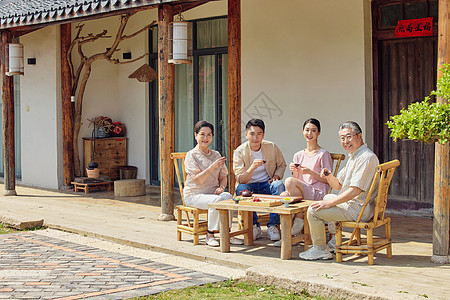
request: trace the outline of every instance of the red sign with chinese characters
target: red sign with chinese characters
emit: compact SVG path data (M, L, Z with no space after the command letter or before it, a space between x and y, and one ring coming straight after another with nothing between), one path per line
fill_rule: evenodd
M432 36L433 26L433 17L428 17L426 18L416 19L402 20L398 21L395 31L395 37L411 37L428 36Z

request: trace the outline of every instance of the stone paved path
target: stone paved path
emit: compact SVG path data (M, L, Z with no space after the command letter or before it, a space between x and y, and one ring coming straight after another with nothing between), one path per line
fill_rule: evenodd
M149 260L107 251L54 238L23 232L19 233L0 235L0 299L121 299L148 295L164 291L226 280L226 278L156 262Z

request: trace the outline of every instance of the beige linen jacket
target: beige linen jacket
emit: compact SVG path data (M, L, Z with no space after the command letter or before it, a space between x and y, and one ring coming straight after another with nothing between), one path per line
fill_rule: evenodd
M272 142L263 140L261 145L261 149L263 154L263 158L266 162L264 165L267 173L271 179L274 175L278 175L282 180L286 167L286 163L282 154L278 147ZM247 171L253 162L253 159L248 141L239 146L234 152L233 159L233 170L236 177L236 186L241 183L247 184L247 182L240 182L240 176Z

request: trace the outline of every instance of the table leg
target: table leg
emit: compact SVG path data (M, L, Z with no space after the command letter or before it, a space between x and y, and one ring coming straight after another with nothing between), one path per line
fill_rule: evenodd
M304 251L306 251L309 249L309 245L313 244L312 243L311 239L309 223L307 217L307 208L303 210L304 220Z
M254 245L253 234L253 212L249 211L250 212L246 212L242 211L243 221L243 227L247 229L246 233L244 235L244 245L250 246L248 245Z
M281 259L284 260L291 259L292 257L292 240L291 231L292 223L292 219L291 215L285 214L280 214L281 230Z
M221 252L230 252L230 244L229 223L229 211L227 210L219 210L219 220L220 240Z

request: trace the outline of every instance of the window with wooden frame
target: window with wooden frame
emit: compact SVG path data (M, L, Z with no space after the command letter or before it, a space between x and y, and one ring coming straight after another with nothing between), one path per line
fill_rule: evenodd
M438 9L438 0L376 0L373 3L373 8L375 11L377 20L374 21L375 30L384 31L394 30L399 20L412 19L416 19L428 17L433 17L434 24L437 25Z

